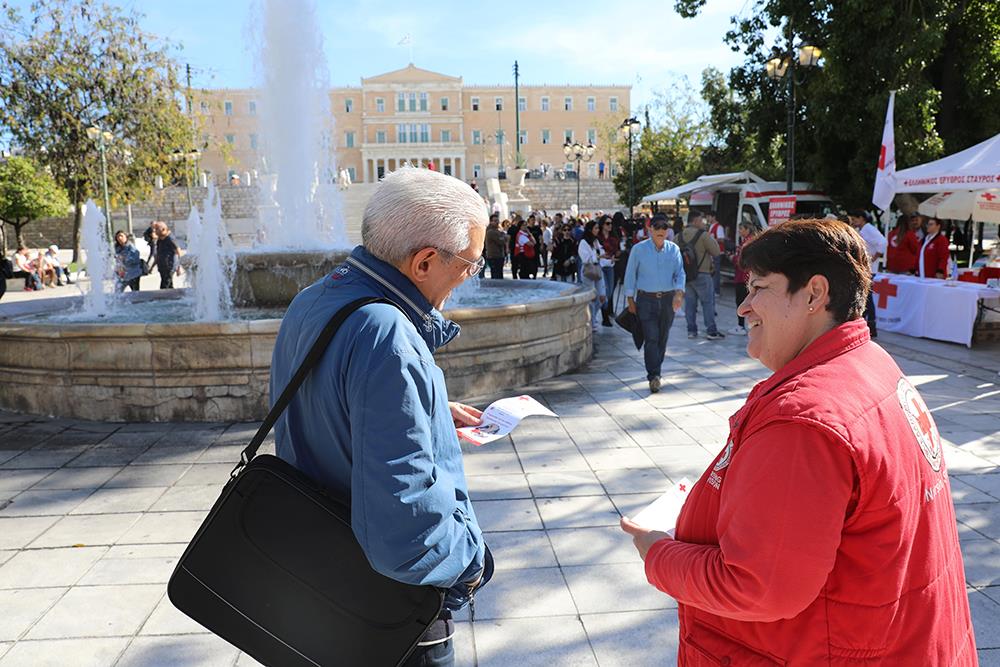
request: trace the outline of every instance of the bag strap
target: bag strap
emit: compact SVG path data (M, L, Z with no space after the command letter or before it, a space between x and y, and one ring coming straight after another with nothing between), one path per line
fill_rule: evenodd
M364 297L348 304L336 312L327 323L292 377L272 407L256 433L242 453L239 462L231 473L231 478L236 477L244 466L255 457L259 448L310 372L319 362L332 339L346 319L354 312L364 306L375 303L385 303L399 308L398 304L386 298L380 297Z

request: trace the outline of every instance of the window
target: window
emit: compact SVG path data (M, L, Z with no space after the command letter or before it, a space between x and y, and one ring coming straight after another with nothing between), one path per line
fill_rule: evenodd
M480 105L480 97L473 97L470 99L472 111L479 111Z
M618 112L618 99L615 95L609 98L609 108L611 112Z
M250 141L250 145L251 149L256 150L258 149L258 134L249 134Z
M348 172L350 177L350 180L352 183L356 181L357 177L356 175L356 171L355 167L351 166L353 167L347 167Z
M449 111L449 97L441 97L440 100L440 107L441 111Z
M407 128L405 124L397 124L397 143L407 143Z
M495 110L498 111L502 111L503 109L503 98L501 97L495 97Z
M405 93L399 92L397 95L397 111L401 112L405 111Z
M574 134L572 129L566 129L564 132L564 143L567 142L572 143L574 140Z
M471 143L475 145L478 145L482 143L481 134L481 130L472 130Z
M479 164L474 164L473 167L473 177L475 178L479 178L482 172L482 166Z
M234 145L235 143L235 135L233 134L226 134L225 137L225 141L230 145Z
M345 132L345 148L353 148L355 145L355 132L351 131L347 131L349 132Z
M549 101L550 103L549 97L545 96L541 98L541 111L545 112L549 111Z
M419 137L419 124L408 124L409 143L416 143L420 140Z
M419 111L428 111L428 94L424 92L419 94Z
M386 131L382 130L376 130L376 143L381 144L386 144Z
M353 99L351 98L346 98L345 101L345 113L352 113L353 111Z
M383 97L378 97L375 101L376 111L382 114L385 110L385 101Z
M592 128L587 130L587 141L591 144L596 144L596 130Z
M451 131L442 129L440 133L440 141L443 143L451 143Z
M412 112L417 111L417 95L414 91L408 94L408 110Z
M551 134L549 129L541 129L541 144L551 144Z
M419 126L420 134L420 139L419 139L421 143L430 143L430 124L422 124Z
M248 111L250 115L256 115L257 110L256 101L252 100L248 102Z
M522 112L526 111L527 105L526 100L527 99L523 97L519 97L518 100L518 111Z
M207 114L209 110L209 106L208 102L204 101L200 101L200 110L202 114Z
M587 97L587 111L592 112L596 111L596 97Z
M573 97L564 97L564 111L573 111Z
M229 116L233 115L233 103L230 101L224 101L224 111L225 115Z
M528 135L526 130L519 130L519 144L523 146L523 145L527 144Z
M566 162L564 165L564 171L569 172L574 172L575 168L575 167L574 163L570 162Z

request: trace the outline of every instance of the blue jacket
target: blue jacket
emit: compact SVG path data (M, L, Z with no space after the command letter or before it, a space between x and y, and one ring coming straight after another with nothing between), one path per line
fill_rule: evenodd
M449 588L449 606L456 609L466 602L467 585L484 571L485 543L468 495L460 446L450 412L443 372L436 366L432 352L458 335L460 326L445 319L401 272L358 246L345 263L295 297L284 316L273 351L270 385L272 403L284 388L321 331L336 311L354 300L368 296L386 297L401 307L374 303L351 314L333 339L321 361L305 381L275 427L276 454L343 499L350 498L352 529L375 571L405 583Z
M143 272L142 267L142 260L139 251L129 242L115 248L118 277L121 282L128 282L142 276Z

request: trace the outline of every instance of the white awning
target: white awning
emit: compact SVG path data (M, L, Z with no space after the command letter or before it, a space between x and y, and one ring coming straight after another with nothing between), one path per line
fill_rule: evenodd
M1000 134L958 153L921 165L898 171L895 175L895 193L928 193L951 192L962 190L981 190L1000 187Z
M646 196L641 201L650 202L672 200L699 190L711 189L724 184L742 182L740 181L761 183L765 180L749 171L712 175L704 175L693 181L670 189Z

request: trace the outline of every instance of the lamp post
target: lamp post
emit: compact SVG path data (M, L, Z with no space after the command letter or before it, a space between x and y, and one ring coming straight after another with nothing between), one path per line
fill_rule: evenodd
M95 125L87 128L86 132L88 137L93 141L97 142L101 160L102 183L106 222L106 233L109 241L113 238L107 177L106 150L107 144L115 137L112 133L101 128Z
M568 139L563 147L565 158L575 160L576 164L577 190L576 201L578 217L580 213L580 191L581 161L589 162L592 158L596 149L593 143L588 142L586 147L576 142L571 143Z
M185 165L184 168L186 189L189 208L193 208L193 201L191 191L191 182L190 178L191 174L191 163L195 163L201 155L197 148L193 148L185 152L178 149L171 154L170 159L175 162L184 161Z
M630 219L634 214L634 183L633 160L633 153L632 148L634 135L640 131L641 127L641 123L634 117L629 117L623 121L619 128L626 137L628 144L629 174L629 189Z
M789 26L787 48L784 54L777 55L766 62L766 73L769 78L776 80L784 78L787 82L787 98L786 102L787 116L786 167L787 193L792 194L794 190L795 167L794 159L795 97L795 90L797 85L801 85L801 81L797 80L795 73L796 68L807 68L817 66L822 54L821 48L807 44L802 44L796 49L794 45L793 35Z

